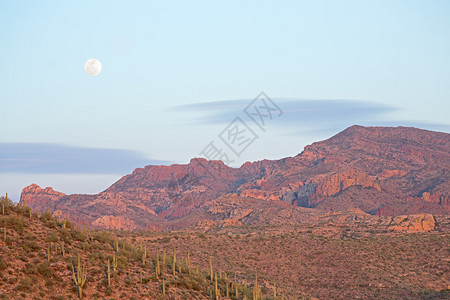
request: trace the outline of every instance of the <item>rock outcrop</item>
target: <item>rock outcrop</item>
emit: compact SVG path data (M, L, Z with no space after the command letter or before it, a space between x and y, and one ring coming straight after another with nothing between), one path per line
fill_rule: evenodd
M54 191L51 187L47 187L43 189L36 184L32 184L24 188L21 194L20 203L25 204L33 209L39 210L44 207L52 207L54 203L64 196L66 196L66 194L56 191Z
M129 220L126 219L122 217L108 216L103 216L92 222L93 227L94 226L99 227L107 229L120 230L130 230L130 231L134 230L138 227L137 226L133 221Z
M392 220L388 226L388 230L398 232L409 232L407 233L416 232L426 232L434 230L436 227L436 222L434 218L431 214L418 214L414 215L404 215L393 217Z

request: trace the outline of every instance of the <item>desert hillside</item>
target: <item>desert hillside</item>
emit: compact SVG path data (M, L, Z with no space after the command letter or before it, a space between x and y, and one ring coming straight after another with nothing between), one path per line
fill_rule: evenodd
M323 217L320 222L258 226L244 225L240 226L216 227L204 222L204 227L192 230L166 232L138 231L100 231L73 224L66 219L55 217L49 212L32 212L29 207L14 204L2 198L0 253L0 299L7 299L146 299L448 299L449 270L448 266L449 218L424 214L385 218L381 216L378 221L360 219L361 212L333 213Z

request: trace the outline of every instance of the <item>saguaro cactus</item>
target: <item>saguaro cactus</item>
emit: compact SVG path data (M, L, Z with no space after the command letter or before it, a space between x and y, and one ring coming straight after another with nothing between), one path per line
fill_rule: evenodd
M117 259L115 255L116 254L113 254L112 263L113 270L116 271L117 267Z
M189 275L191 275L191 271L190 258L190 254L188 251L186 262L187 267Z
M110 266L110 262L108 258L107 263L107 274L108 286L110 286L111 271Z
M257 274L255 278L255 283L253 289L253 300L257 300L260 299L260 293L261 295L260 287L258 285Z
M213 275L213 273L212 260L211 255L209 260L210 264L210 278L212 282L214 280Z
M63 258L65 255L64 240L63 242L62 240L61 245L61 251Z
M235 296L237 299L239 295L238 290L238 286L236 276L236 272L234 278L235 292Z
M3 230L3 240L6 241L7 234L6 229L6 227L4 227Z
M216 300L220 299L219 298L218 282L217 279L217 273L215 273L215 294Z
M167 257L166 252L167 251L163 250L163 268L167 267L166 266L166 261Z
M176 269L176 251L174 248L173 262L172 267L173 275L175 275Z
M118 239L116 239L115 242L115 248L116 252L119 252L119 248Z
M160 265L159 252L157 252L156 261L156 265L155 274L157 280L159 277L159 275L161 275Z
M82 289L86 281L87 274L86 265L82 266L80 261L80 257L78 255L78 264L75 272L75 269L73 264L72 267L72 273L74 281L78 288L79 293L79 297L81 300L82 296Z

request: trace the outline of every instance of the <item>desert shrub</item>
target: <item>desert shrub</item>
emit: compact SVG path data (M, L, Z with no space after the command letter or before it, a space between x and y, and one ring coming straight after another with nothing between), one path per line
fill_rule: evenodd
M29 278L23 278L19 281L19 285L15 288L19 291L31 291L33 284L32 280Z
M72 241L71 235L68 230L62 230L61 233L61 237L62 241L65 241L63 242L70 245Z
M117 258L117 267L120 269L125 269L128 265L128 261L127 257L123 256L124 255L119 255Z
M82 241L82 242L86 241L86 237L82 231L77 229L75 229L71 231L71 235L72 239L76 240L77 241Z
M89 254L88 259L90 263L95 263L97 260L104 261L106 260L104 255L103 252L95 251L94 251Z
M45 211L47 212L42 213L40 217L40 219L44 224L46 226L51 228L55 228L57 227L57 223L53 216L52 215L49 211Z
M62 227L65 222L65 227L68 229L74 229L75 227L73 223L67 219L66 219L62 220L62 221L60 225Z
M31 208L27 206L17 204L15 208L15 210L17 213L26 217L29 218L31 210Z
M5 208L5 213L7 213L7 211L14 208L15 206L15 205L10 198L7 198L7 199L3 196L1 197L0 198L0 203L2 203L3 201Z
M34 263L26 263L24 267L24 273L29 274L37 274L38 272L37 265Z
M27 232L24 237L26 240L35 240L37 239L35 235L31 232Z
M6 269L8 265L6 264L8 263L4 262L2 257L0 257L0 270L2 270Z
M54 273L50 266L49 262L47 261L44 262L38 265L37 270L38 268L38 273L45 277L45 278L49 278L53 277Z
M49 242L57 242L59 241L59 237L57 233L53 231L54 232L52 232L47 236L46 241Z
M20 256L19 254L18 259L24 262L28 262L28 257L21 255Z
M16 283L18 279L17 277L10 277L8 281L8 283L12 285Z
M47 212L42 213L40 217L40 220L44 222L47 222L54 221L54 219L52 215L49 211L45 211Z
M114 234L110 232L103 231L100 231L93 233L93 239L101 243L106 244L111 244L111 246L113 242L116 238Z
M5 218L1 219L2 227L5 227L14 229L16 232L21 233L22 233L25 226L25 221L23 218L23 217L16 215L9 215Z
M180 287L190 289L199 291L207 287L202 287L201 282L196 280L193 278L188 276L184 276L184 277L176 281L175 284Z

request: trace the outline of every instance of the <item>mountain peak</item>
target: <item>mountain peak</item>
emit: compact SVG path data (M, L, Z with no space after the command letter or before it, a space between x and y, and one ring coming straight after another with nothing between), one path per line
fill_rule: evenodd
M231 223L260 222L281 222L274 211L289 208L300 212L299 207L315 208L321 211L339 211L360 210L365 213L393 214L432 213L448 214L449 210L450 134L429 131L408 127L366 127L354 125L326 140L311 144L300 154L294 157L278 160L265 160L244 164L239 168L232 168L219 161L210 161L203 158L192 158L188 164L176 164L168 166L148 166L134 170L132 174L124 176L105 191L96 195L67 195L54 191L50 188L42 189L36 184L25 188L22 193L22 199L34 209L44 210L48 207L62 210L64 214L92 225L104 224L103 220L132 219L137 229L150 228L170 229L193 225L202 220L210 218L223 220L232 219Z

